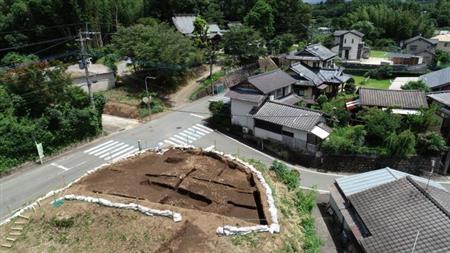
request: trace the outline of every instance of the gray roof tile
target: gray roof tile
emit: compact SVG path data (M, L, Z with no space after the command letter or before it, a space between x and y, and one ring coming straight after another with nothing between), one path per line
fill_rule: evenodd
M332 34L335 36L341 36L348 33L352 33L358 36L363 37L364 35L364 34L356 30L337 30Z
M444 208L440 204L436 205L434 196L427 192L434 187L430 187L426 193L424 186L419 184L410 177L406 177L354 194L349 197L349 201L368 230L369 234L365 235L360 241L366 252L381 252L385 253L394 252L410 252L415 240L418 231L420 231L416 246L416 252L445 252L445 249L450 249L450 217ZM441 201L450 201L450 195L444 192Z
M231 90L226 93L225 96L230 98L233 99L251 102L255 103L259 103L258 104L264 100L266 96L262 94L260 94L253 92L248 92L236 89L235 90Z
M418 36L415 36L411 38L404 41L405 44L408 44L415 41L420 39L425 41L430 44L435 45L438 43L438 40L432 39L428 39L420 35L416 35Z
M414 109L427 108L428 106L425 93L421 91L409 90L390 90L382 89L364 88L360 88L359 91L360 101L361 105L366 106L394 107L399 107L403 109Z
M294 84L297 81L289 75L283 71L279 69L276 70L249 77L247 81L265 94L267 94L275 90Z
M443 92L439 92L428 94L428 98L429 97L438 102L444 105L449 106L450 106L450 91L441 91Z
M436 88L445 85L450 84L450 67L448 67L443 69L425 74L421 76L420 75L420 80L422 80L428 87L432 88Z
M269 101L264 104L254 115L254 118L295 129L306 131L311 131L313 127L320 123L324 121L324 119L321 112L304 108L286 105L280 103Z

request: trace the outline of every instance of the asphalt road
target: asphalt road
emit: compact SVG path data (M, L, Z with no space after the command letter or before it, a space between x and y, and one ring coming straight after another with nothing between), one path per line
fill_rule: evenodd
M110 163L122 156L137 152L139 140L143 149L163 145L188 143L192 145L205 148L214 145L216 149L226 153L235 154L244 158L254 158L268 164L272 163L273 158L259 151L245 145L229 137L204 126L203 120L209 116L207 97L187 105L176 111L171 112L159 118L131 129L104 137L62 155L42 165L37 165L33 167L0 179L0 220L2 220L18 209L51 191L62 187L81 176L87 171L106 163ZM292 167L300 171L301 185L306 188L316 187L320 191L326 192L334 181L339 175L328 173L321 173L298 166Z

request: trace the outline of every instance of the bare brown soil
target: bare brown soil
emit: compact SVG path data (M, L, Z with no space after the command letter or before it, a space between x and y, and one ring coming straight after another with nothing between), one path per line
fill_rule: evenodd
M263 201L260 188L253 175L242 166L214 154L207 155L194 150L184 151L173 149L161 155L152 152L148 152L142 155L108 167L89 176L74 186L80 190L96 193L111 195L133 199L141 199L162 204L203 211L238 218L250 222L261 224L267 224Z

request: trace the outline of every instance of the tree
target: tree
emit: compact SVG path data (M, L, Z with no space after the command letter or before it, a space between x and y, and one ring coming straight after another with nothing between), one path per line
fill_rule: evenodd
M410 81L401 87L402 90L418 90L422 91L427 92L431 91L429 87L421 80L417 80L419 81Z
M417 142L416 149L419 154L426 155L438 155L447 150L447 147L445 139L439 134L434 132L428 132L424 134L420 134L419 133Z
M272 7L264 0L258 0L248 14L244 18L245 24L254 28L261 33L264 38L267 39L271 38L274 32L274 19Z
M259 57L266 54L265 43L264 39L259 35L259 33L252 28L244 25L232 27L224 36L223 39L223 45L225 53L228 56L232 59L234 64L240 65L244 65L254 63L258 60Z
M153 26L136 25L125 28L121 27L113 37L112 42L113 46L122 57L130 57L138 69L145 70L158 77L160 82L167 83L173 83L179 79L185 72L189 68L201 62L201 57L198 57L199 51L193 46L192 41L180 34L166 24L160 23Z
M33 55L25 55L14 52L8 52L1 60L1 64L10 66L14 66L22 64L31 63L35 62L39 60L37 56Z
M208 31L209 27L207 21L200 16L197 16L195 20L194 21L194 29L193 33L195 37L196 43L200 48L204 49L206 53L206 57L208 60L210 68L210 72L209 77L211 78L212 76L213 64L216 59L217 47L217 40L214 38L210 38L208 34Z
M321 149L326 152L330 153L341 154L353 154L364 153L364 147L363 149L366 134L367 134L362 125L358 125L354 126L350 126L338 128L333 129L333 131L330 135L321 145Z
M392 113L390 109L385 111L375 108L369 108L362 111L358 114L359 118L365 122L365 129L367 132L367 140L369 144L376 145L381 145L384 141L384 139L392 133L395 133L398 128L399 130L401 120L400 116Z
M273 9L275 23L274 25L276 34L291 33L295 35L298 39L307 35L307 31L311 21L312 17L310 8L308 4L303 3L303 1L295 0L271 0L271 5Z
M389 154L395 156L404 156L415 153L416 139L414 134L409 130L406 130L397 135L395 132L390 133L387 138L386 141L386 146Z
M289 52L291 47L295 42L295 37L293 34L287 33L275 37L273 40L271 40L269 45L272 53L273 54L287 53Z

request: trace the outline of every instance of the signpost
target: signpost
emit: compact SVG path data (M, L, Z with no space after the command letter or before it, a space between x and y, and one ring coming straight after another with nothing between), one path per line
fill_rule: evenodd
M42 159L44 158L44 154L43 147L42 143L39 143L35 142L38 153L39 158L41 165L43 164L43 160Z

